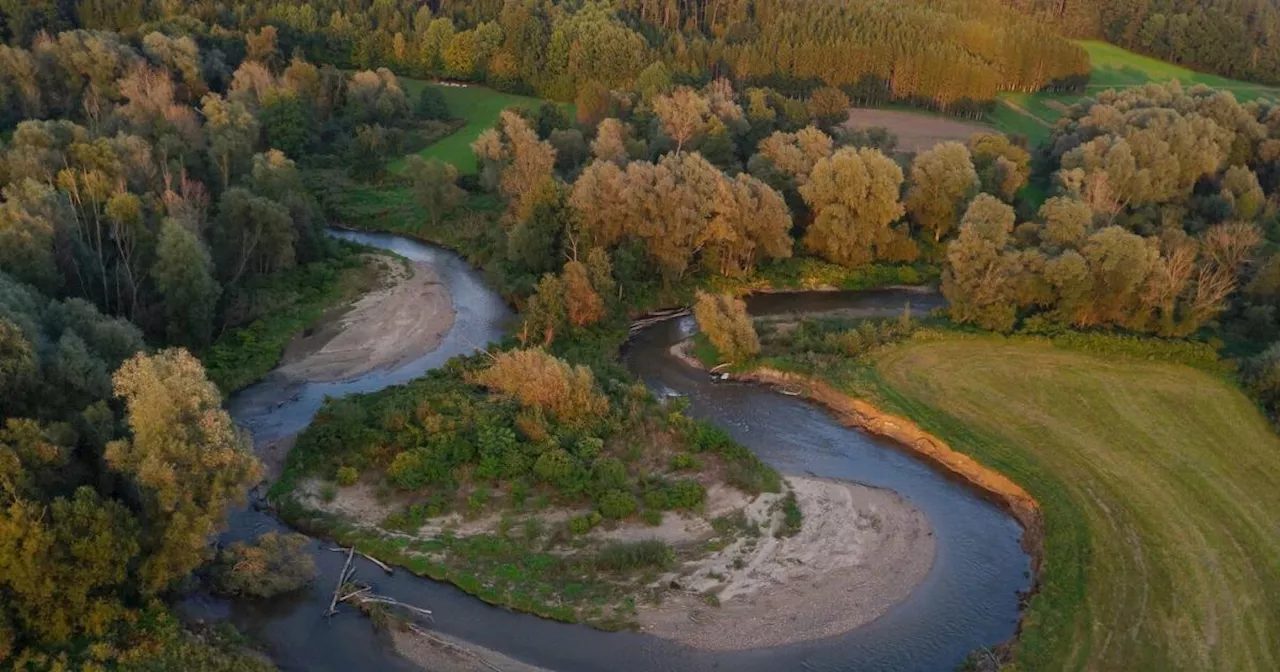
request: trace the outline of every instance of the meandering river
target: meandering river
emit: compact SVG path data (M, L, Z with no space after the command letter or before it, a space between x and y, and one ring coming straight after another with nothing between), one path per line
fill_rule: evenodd
M1029 587L1029 558L1019 547L1021 530L1010 517L969 490L878 439L844 427L810 403L756 386L712 382L705 373L686 368L667 352L696 328L689 317L650 326L631 340L624 355L629 368L658 393L688 396L691 413L722 427L782 472L853 480L898 491L927 514L937 538L935 565L923 583L907 598L872 623L840 636L781 647L728 653L703 653L640 633L606 633L583 626L561 624L492 607L451 587L399 571L389 577L365 564L359 576L376 584L378 592L435 611L437 631L551 670L951 670L974 648L995 645L1015 633L1019 592ZM338 383L296 383L270 378L237 394L229 404L236 421L251 429L260 444L296 433L308 424L326 397L373 391L411 380L455 357L502 337L513 315L464 260L442 249L391 235L335 232L339 236L431 264L450 289L456 312L455 324L438 350L397 368ZM193 616L233 622L286 670L412 669L363 615L348 613L325 619L335 577L344 559L326 540L314 540L310 546L321 574L311 588L272 601L234 602L192 597L183 606ZM939 304L939 296L914 290L758 295L747 302L756 315L833 310L870 314L899 311L906 303L924 311ZM251 507L232 516L225 541L244 539L284 525L269 513Z

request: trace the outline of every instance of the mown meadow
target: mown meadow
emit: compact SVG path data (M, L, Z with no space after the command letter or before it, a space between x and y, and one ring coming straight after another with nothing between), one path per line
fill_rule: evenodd
M1030 600L1016 650L1019 669L1202 669L1269 670L1280 664L1275 632L1280 628L1280 533L1280 439L1258 407L1233 384L1210 349L1193 345L1104 336L1047 338L994 336L925 329L914 333L864 327L856 339L846 325L807 326L776 343L765 333L767 363L816 376L885 410L907 416L964 453L1014 479L1041 502L1047 533L1038 594ZM857 355L832 354L854 343Z

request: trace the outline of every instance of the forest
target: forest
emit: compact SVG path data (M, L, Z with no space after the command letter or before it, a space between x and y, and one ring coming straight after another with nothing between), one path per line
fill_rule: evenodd
M71 6L51 0L10 2L0 7L0 29L10 44L31 48L41 32L52 34L72 28L112 31L138 39L153 31L192 37L205 53L205 79L226 78L244 53L243 35L269 27L277 32L281 59L300 48L310 60L345 69L387 67L402 75L479 82L498 88L567 102L598 87L647 89L652 78L674 77L680 83L700 85L718 77L775 88L791 96L805 96L821 85L834 86L865 105L896 101L972 116L980 114L999 91L1076 90L1087 81L1088 60L1082 49L1013 10L982 0L812 3L791 1L678 3L626 2L610 5L524 1L424 4L402 0L349 3L317 2L292 3L244 2L227 11L218 3L139 3L134 0L84 0Z
M615 363L629 318L655 307L694 304L717 349L749 358L762 347L732 294L761 286L824 284L855 287L939 280L958 328L1045 335L1108 333L1210 343L1238 361L1239 380L1274 417L1280 407L1280 108L1267 100L1239 104L1230 93L1168 84L1097 93L1071 107L1040 149L991 131L912 155L884 131L844 126L850 105L901 103L975 117L1002 91L1085 90L1088 55L1040 19L1052 11L1071 34L1099 35L1185 64L1275 82L1271 35L1251 23L1274 6L1055 3L1051 9L968 0L575 4L510 0L432 6L406 2L220 3L0 1L0 289L0 664L40 668L68 665L241 668L257 660L213 661L216 638L197 638L177 625L164 603L197 575L239 595L263 590L263 577L233 571L262 548L211 549L228 513L262 477L250 440L223 408L223 396L266 374L291 336L329 307L371 285L359 251L325 237L326 224L389 228L457 248L521 311L514 334L486 359L467 360L404 388L325 408L328 425L303 436L292 468L344 482L371 472L404 492L453 488L458 500L424 501L416 513L470 505L457 474L492 492L536 486L599 514L577 526L695 506L704 496L685 477L703 467L724 466L746 491L772 490L778 475L728 439L660 406ZM409 83L409 77L467 81L556 101L505 110L472 144L475 165L456 166L414 155L463 126L436 86ZM674 455L658 481L623 459L630 432L657 434ZM1236 33L1169 32L1197 11L1222 20L1189 22ZM272 553L297 553L297 541L263 540ZM371 195L379 202L373 216L354 201Z

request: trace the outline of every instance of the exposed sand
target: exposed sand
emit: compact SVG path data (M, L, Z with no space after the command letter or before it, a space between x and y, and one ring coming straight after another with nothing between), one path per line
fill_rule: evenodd
M703 513L666 513L660 526L652 527L635 522L598 527L586 537L585 553L605 543L659 539L675 548L696 548L718 536L709 521L741 510L748 522L758 525L760 535L740 533L724 547L671 570L651 585L663 594L659 604L638 606L638 621L645 632L703 649L730 650L774 646L839 634L871 621L905 597L925 578L933 564L936 543L926 516L894 492L849 482L794 476L786 479L804 516L801 531L793 537L775 537L784 515L778 503L784 494L765 494L752 498L732 488L717 484L709 488ZM377 501L371 486L363 483L340 489L327 503L318 494L323 483L313 478L299 486L300 503L367 528L377 528L387 513L398 509L403 502ZM494 532L503 517L496 514L469 519L452 514L430 520L408 537L434 538L447 529L460 537ZM514 524L520 525L525 517L537 518L545 530L563 524L579 511L553 510L516 517ZM713 607L703 600L714 594L721 604ZM443 647L421 643L435 654ZM429 669L474 669L440 665ZM476 662L463 656L458 665Z
M789 477L804 517L801 531L793 537L779 538L767 531L757 538L743 536L727 547L662 578L663 586L675 580L684 592L669 591L659 606L641 606L638 617L644 631L701 649L730 650L777 646L847 632L874 619L905 597L925 578L933 564L936 543L926 517L895 493L858 484L814 478ZM746 510L748 520L776 523L782 514L771 510L778 494L755 499ZM717 596L720 606L708 606L702 595Z
M392 637L396 652L409 661L430 672L535 672L544 672L544 669L517 661L495 651L433 631L426 636L411 631L392 628Z
M440 282L434 270L424 262L404 262L395 258L380 256L376 260L383 265L384 287L365 295L340 313L323 319L319 325L296 337L286 349L276 373L289 378L314 382L327 382L351 379L377 369L390 368L421 356L435 349L452 326L455 314L448 288Z
M860 108L852 108L845 128L884 127L898 136L898 150L916 152L927 150L939 143L950 140L965 141L975 133L992 131L990 127L978 123L921 112L911 112L899 110Z

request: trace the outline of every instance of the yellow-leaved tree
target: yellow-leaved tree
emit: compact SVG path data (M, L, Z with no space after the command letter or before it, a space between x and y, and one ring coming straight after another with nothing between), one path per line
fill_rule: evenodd
M139 571L139 591L148 595L158 593L205 561L211 538L221 530L229 507L243 503L247 488L261 479L261 467L253 454L249 437L235 426L229 414L222 407L218 389L206 379L202 364L184 349L166 349L153 355L137 354L123 364L113 377L115 395L124 400L131 437L109 442L105 454L108 465L129 480L141 512L143 557Z

